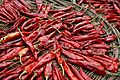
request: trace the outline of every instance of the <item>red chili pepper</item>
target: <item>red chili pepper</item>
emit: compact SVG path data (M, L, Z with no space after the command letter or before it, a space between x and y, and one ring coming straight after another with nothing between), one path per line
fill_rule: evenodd
M18 10L26 12L30 12L26 7L16 0L14 1L13 2L14 5Z
M76 68L74 68L71 64L67 63L70 68L74 74L78 77L79 80L84 80L84 79L81 75Z
M34 71L34 74L32 78L31 76L31 80L33 80L36 76L40 76L44 70L46 68L44 66L39 69Z
M120 14L120 9L114 2L113 5L117 13Z
M36 60L38 56L38 52L36 52L36 50L34 46L30 40L29 42L29 39L25 36L24 36L20 30L21 29L18 29L22 37L22 39L28 46L34 55L34 56Z
M60 40L64 41L72 45L76 48L80 48L80 46L77 42L71 41L68 40L64 38L60 38Z
M82 26L87 25L85 24L90 24L90 21L88 20L84 21L83 21L75 25L74 30L81 27Z
M14 8L12 4L7 4L5 7L6 10L14 16L16 20L19 18L20 18L20 12L15 8Z
M6 33L12 32L12 31L17 29L20 24L24 22L23 21L27 20L26 19L26 17L22 16L24 17L22 17L16 22L14 22L16 23L12 26L13 27L5 31L8 32Z
M42 5L42 0L38 1L40 0L35 0L38 8L37 13L39 13L42 9L43 3Z
M18 54L20 58L20 63L23 64L22 61L22 55L23 57L26 53L27 55L27 53L29 49L30 48L25 48L21 49L18 53Z
M66 13L64 12L59 12L54 14L50 17L54 18L58 17Z
M83 72L82 68L81 67L79 72L84 79L85 80L94 80L92 79L87 75Z
M15 33L8 34L0 39L0 43L4 43L18 38L20 37L20 33L18 32L13 32Z
M61 18L65 18L71 15L74 15L75 14L74 10L73 12L66 13L62 15L55 17L57 19Z
M56 31L53 32L47 35L41 36L39 39L39 41L45 43L51 38L55 35Z
M38 22L39 21L39 17L35 17L35 18L30 19L23 23L21 27L22 32L23 31L25 27L34 22Z
M48 62L50 63L46 64L44 72L44 77L45 75L46 80L48 80L49 77L52 76L52 62Z
M58 80L57 76L54 70L52 70L53 78L54 80Z
M76 80L79 80L74 74L71 70L70 68L64 60L63 59L62 65L63 63L63 67L65 71L67 76L68 76L70 80L74 80L72 79Z
M10 18L12 17L9 17L6 13L0 12L0 15L3 16L10 21L14 21Z
M62 54L66 56L71 59L75 59L76 61L76 59L81 60L85 59L81 57L68 51L64 49L62 49Z
M79 17L71 19L65 20L63 21L65 22L78 23L85 20L86 22L86 20L90 20L91 18L88 16L82 16L84 17Z
M45 54L41 57L39 61L34 67L32 70L32 71L39 67L44 65L48 62L55 58L55 53L59 50L54 51L56 52L50 52Z
M116 62L119 62L119 59L117 58L106 55L103 55L104 58L112 60Z
M30 26L24 27L25 32L26 31L36 30L39 26L39 23L37 22L35 23L28 25Z
M31 8L29 4L23 0L19 0L22 4L23 5L30 10Z
M0 67L1 69L8 66L12 64L14 62L2 62L1 64L0 62Z
M113 72L117 72L118 68L118 63L113 61L112 63L111 60L107 61L109 60L104 60L106 59L101 57L101 59L96 57L95 55L95 57L91 57L92 59L100 63L103 67L109 71Z
M91 24L87 24L87 25L82 26L73 30L73 32L74 34L79 32L85 30L93 29L94 27L95 26Z
M75 36L71 37L71 40L76 41L82 41L95 39L100 37L100 35L99 34L95 34L93 35L85 35Z
M61 58L61 51L58 49L62 49L61 48L55 36L54 41L54 50L58 50L60 51L56 52L55 56L58 62L62 69L63 74L64 76L64 71L62 63L63 62Z
M110 49L110 46L106 44L91 44L93 45L88 46L92 48L93 46L93 48L106 49Z
M8 53L0 58L0 62L10 59L11 59L17 56L19 51L23 48L21 47L14 47L16 48L12 48L14 49Z
M103 67L98 63L94 61L95 62L91 61L92 62L88 61L90 62L86 61L74 60L72 60L68 59L67 61L74 64L78 65L84 68L94 72L101 75L105 75L106 73Z
M52 26L47 29L46 30L46 34L50 33L57 29L58 30L62 28L63 26L63 24L61 23L57 23L59 24L56 24Z
M2 8L1 11L7 15L13 20L15 19L14 16L13 16L7 12L5 8Z
M105 37L105 41L108 42L114 41L116 39L116 35L107 35L109 36Z
M20 75L17 73L18 74L13 74L1 80L8 80L16 78Z
M52 67L53 66L55 73L58 79L59 80L64 80L64 79L61 73L55 65L53 63Z
M44 18L48 18L48 15L46 14L32 13L21 11L23 14L29 17L35 17Z
M31 63L28 65L24 67L24 71L20 74L19 79L21 79L22 75L26 73L28 73L28 75L30 75L32 71L32 70L34 67L38 62L34 62L32 63Z
M33 42L39 38L37 37L40 37L44 35L45 34L45 30L42 28L40 28L36 30L31 33L28 37L28 39L32 42Z

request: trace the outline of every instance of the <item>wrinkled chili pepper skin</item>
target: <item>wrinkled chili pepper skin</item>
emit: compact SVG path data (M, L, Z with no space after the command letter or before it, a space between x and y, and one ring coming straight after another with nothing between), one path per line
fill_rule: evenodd
M97 64L92 62L83 61L75 60L67 60L68 62L78 65L82 67L90 70L96 72L96 73L101 75L105 75L106 73L103 67L98 63Z

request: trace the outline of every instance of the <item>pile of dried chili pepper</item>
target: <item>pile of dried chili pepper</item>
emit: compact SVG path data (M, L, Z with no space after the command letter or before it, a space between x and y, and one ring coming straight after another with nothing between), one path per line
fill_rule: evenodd
M22 0L4 0L4 1L0 8L1 8L0 21L4 23L8 23L12 25L10 29L6 30L1 30L0 33L0 79L3 80L8 80L12 79L17 80L45 80L43 79L50 80L93 80L91 79L93 78L86 74L85 73L83 69L86 69L94 73L104 76L108 71L112 73L116 73L118 70L119 62L118 58L115 58L108 55L109 51L109 50L113 47L108 44L116 40L117 36L113 34L111 35L104 36L106 33L104 29L104 22L100 22L100 25L95 25L91 23L92 18L89 16L83 14L86 13L82 11L78 11L74 10L73 6L68 6L62 9L52 9L53 5L52 4L48 4L46 5L42 3L42 0L34 0L36 1L37 9L39 9L35 12L31 12L31 6L26 1ZM80 66L80 69L76 68ZM12 13L9 11L13 11Z

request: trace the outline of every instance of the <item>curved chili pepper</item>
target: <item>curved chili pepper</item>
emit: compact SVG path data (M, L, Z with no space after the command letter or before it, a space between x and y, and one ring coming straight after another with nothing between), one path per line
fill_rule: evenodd
M22 62L22 58L21 60L22 56L23 56L28 52L29 48L25 48L21 49L18 53L18 54L20 58L20 63L23 64Z
M20 30L21 29L18 29L21 35L23 40L28 46L34 55L34 56L36 60L38 56L38 52L36 52L36 50L34 46L30 40L29 42L29 39L25 36L24 36Z
M65 14L65 12L59 12L54 14L50 17L55 18L61 15Z
M39 21L39 17L35 17L35 18L30 19L23 23L20 29L23 31L25 27L29 25L30 23L34 22L38 22Z
M70 80L74 80L72 79L76 80L79 80L74 74L71 70L70 68L64 60L63 59L62 65L63 63L63 67L65 71L67 76L68 76Z
M80 79L78 80L84 80L84 79L81 75L77 70L77 69L72 66L71 64L67 63L70 68L75 75Z
M87 24L87 25L82 26L73 30L73 32L74 34L79 32L85 30L93 29L94 27L95 26L91 24Z
M83 21L75 25L74 30L81 27L82 26L87 25L85 24L90 24L90 21L86 20L87 21Z
M82 68L80 66L80 71L79 72L84 79L85 80L94 80L92 79L87 75L83 72Z
M17 22L14 22L16 23L12 26L13 27L5 31L8 32L6 33L12 32L12 31L17 29L20 24L24 22L23 21L27 20L26 19L26 17L25 16L21 17Z
M51 52L47 53L42 56L37 64L33 67L32 71L41 66L46 64L48 62L55 58L55 53L59 50L54 51L56 52Z

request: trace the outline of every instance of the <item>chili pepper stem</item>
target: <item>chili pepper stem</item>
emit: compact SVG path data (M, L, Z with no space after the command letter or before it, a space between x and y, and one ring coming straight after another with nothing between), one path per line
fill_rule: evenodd
M64 77L65 74L64 69L61 63L60 65L62 69L62 73Z
M24 70L20 75L19 78L21 80L22 75L28 72Z
M22 37L23 36L24 36L20 30L18 27L18 30Z
M22 60L22 55L18 56L20 57L20 61L21 65L23 65Z
M45 80L48 80L48 76L47 77L46 75Z

